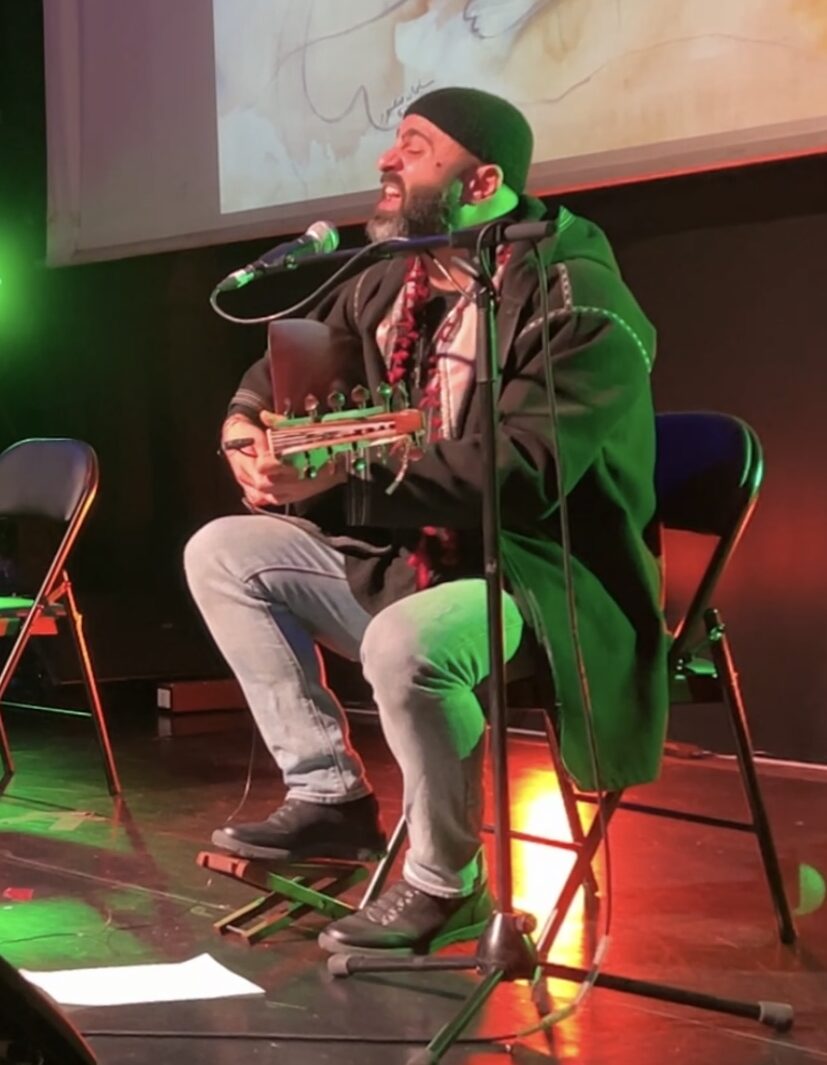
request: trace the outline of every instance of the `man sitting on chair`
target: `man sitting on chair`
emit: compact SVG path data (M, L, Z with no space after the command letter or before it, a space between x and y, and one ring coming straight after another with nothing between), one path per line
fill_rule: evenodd
M385 737L401 769L409 843L402 878L365 909L332 923L319 940L329 950L426 950L479 934L491 911L480 845L485 720L475 690L489 675L481 534L480 414L474 393L475 313L461 251L443 248L433 254L372 264L319 305L311 316L360 342L367 385L405 382L412 404L430 408L432 441L388 494L403 460L369 461L366 478L334 464L312 481L272 459L261 423L272 403L266 358L250 367L231 402L222 438L251 437L253 445L226 457L251 507L291 507L291 515L262 513L218 518L196 533L185 550L188 583L211 632L241 684L261 734L285 779L287 798L264 822L228 825L213 834L213 843L240 856L272 859L371 858L386 845L363 764L351 745L342 708L324 681L318 643L361 663L374 695ZM654 351L654 330L628 291L602 231L560 207L549 216L543 204L523 194L534 141L525 117L506 100L475 90L448 87L425 94L408 107L393 144L378 160L382 193L367 230L371 240L444 232L497 218L554 220L554 233L538 245L503 245L495 255L502 376L498 402L498 469L503 518L504 636L507 658L514 656L527 626L549 654L558 702L562 752L568 772L584 788L619 788L653 779L659 770L667 703L665 631L659 605L659 570L645 538L654 513L654 422L649 380ZM566 600L558 500L567 493L579 631L591 697L599 782L595 775ZM545 289L562 464L557 464L544 371L541 284Z

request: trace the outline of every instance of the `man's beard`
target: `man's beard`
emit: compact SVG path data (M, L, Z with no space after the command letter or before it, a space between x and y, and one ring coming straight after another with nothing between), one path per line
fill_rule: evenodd
M455 212L449 189L413 189L406 195L401 209L396 212L387 212L377 211L367 223L366 230L368 238L372 243L387 240L446 233L450 231Z

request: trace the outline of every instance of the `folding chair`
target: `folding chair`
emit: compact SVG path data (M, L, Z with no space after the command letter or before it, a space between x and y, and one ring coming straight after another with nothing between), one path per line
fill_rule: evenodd
M754 752L744 703L725 627L713 602L720 581L754 509L763 476L763 452L755 432L738 417L716 412L663 413L657 416L656 496L659 520L663 529L700 534L711 539L713 547L688 606L673 628L669 660L671 705L721 704L726 710L733 732L741 780L750 814L749 819L739 820L624 800L617 792L609 797L611 811L622 809L709 826L752 833L756 836L782 943L795 943L796 931L783 882L778 857L755 766ZM547 946L553 942L579 883L567 884L540 939ZM594 796L577 793L561 767L559 753L551 746L562 789L570 792L569 802L594 802ZM593 854L601 839L594 823L583 848ZM572 872L582 877L585 867L579 864Z
M95 497L98 483L98 462L94 450L86 443L71 439L28 439L16 443L0 454L0 518L44 518L64 526L63 536L34 598L15 596L0 597L0 634L16 637L0 672L0 705L31 636L56 635L58 621L64 618L68 620L79 661L101 752L110 794L119 794L121 789L97 684L83 630L83 622L65 566L78 534ZM15 771L6 731L0 714L0 753L6 782Z

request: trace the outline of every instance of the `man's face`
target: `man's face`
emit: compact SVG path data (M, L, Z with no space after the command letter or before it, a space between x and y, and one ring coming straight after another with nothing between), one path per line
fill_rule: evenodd
M393 146L378 159L378 166L381 175L382 193L367 227L368 238L372 241L446 232L453 227L463 195L463 177L473 172L478 163L465 149L425 118L413 114L403 119Z

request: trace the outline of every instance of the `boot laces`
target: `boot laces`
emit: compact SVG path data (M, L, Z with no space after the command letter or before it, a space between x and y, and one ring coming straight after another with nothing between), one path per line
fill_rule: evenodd
M369 905L364 912L375 923L385 926L396 920L422 893L404 881L399 881L377 900Z

